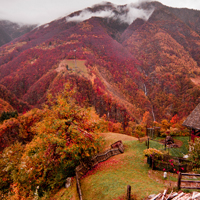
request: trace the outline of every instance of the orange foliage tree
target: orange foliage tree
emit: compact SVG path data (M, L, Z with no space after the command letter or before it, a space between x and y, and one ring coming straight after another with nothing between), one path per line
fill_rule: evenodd
M31 127L32 134L34 132L34 137L31 142L25 145L23 151L19 157L19 162L14 163L15 171L10 172L10 175L5 179L9 180L10 188L14 185L15 190L13 190L13 198L17 199L30 198L34 197L34 191L38 188L39 196L42 196L44 191L48 191L55 188L63 185L68 176L74 176L74 169L80 162L86 160L100 151L103 142L100 136L93 131L96 125L91 118L90 109L83 108L79 107L73 99L74 90L70 90L70 86L67 86L64 91L55 97L50 94L48 102L44 107L44 113L42 119ZM3 177L3 169L9 169L10 162L5 162L5 159L12 160L13 156L17 154L15 144L10 147L10 151L15 152L14 155L9 153L4 153L5 157L0 157L0 164L1 170L0 177ZM8 152L7 147L3 152ZM8 185L4 186L8 189Z

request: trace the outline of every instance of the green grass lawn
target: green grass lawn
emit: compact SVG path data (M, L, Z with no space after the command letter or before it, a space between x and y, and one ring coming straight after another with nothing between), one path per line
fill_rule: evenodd
M178 140L182 142L182 146L179 148L168 148L170 149L166 148L166 149L169 153L170 155L178 157L182 157L188 153L188 146L189 136L175 136L177 137L172 137L176 140ZM157 141L150 140L150 148L155 148L160 150L164 150L164 145L158 142L159 140L164 140L164 138L156 138Z
M170 154L173 156L182 157L182 156L187 154L188 152L188 148L189 136L180 136L178 137L179 136L173 138L181 141L182 141L183 144L182 145L180 148L176 148L170 149Z
M146 147L144 143L140 143L137 141L124 141L125 149L125 153L120 155L115 156L104 162L99 164L97 167L90 172L85 177L81 179L81 186L83 195L83 199L87 200L94 199L102 199L107 200L120 199L120 198L124 199L126 195L127 185L130 185L131 187L132 194L138 198L136 199L142 199L146 197L151 194L158 193L164 190L164 184L156 182L148 176L149 167L146 163L146 160L143 154L143 151Z
M70 70L74 70L74 71L83 75L87 77L88 76L88 72L86 67L85 64L85 60L76 60L76 61L72 59L68 59L67 61L66 59L66 64L67 64Z
M156 194L160 192L163 192L165 188L175 189L177 184L177 174L168 173L168 176L166 180L163 179L163 172L161 171L151 170L146 162L146 157L144 157L143 150L147 148L144 141L142 144L132 137L120 134L110 133L102 134L105 139L105 143L107 148L109 148L111 144L118 140L122 140L125 147L125 153L117 155L110 158L108 160L98 164L97 166L88 172L85 176L80 179L81 187L84 200L115 200L126 199L127 186L130 185L131 187L131 194L138 200L143 199L151 194ZM67 189L64 188L51 199L58 200L62 199L79 200L78 195L76 189L76 180L74 179L71 187ZM187 153L187 149L188 137L178 137L174 139L181 140L183 144L179 150L185 154ZM150 141L150 147L155 148L162 149L163 145L158 142Z

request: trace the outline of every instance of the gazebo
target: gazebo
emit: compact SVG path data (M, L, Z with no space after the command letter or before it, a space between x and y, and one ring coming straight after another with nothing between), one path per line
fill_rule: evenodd
M183 123L182 125L187 127L191 129L191 140L194 141L195 137L200 137L200 102L196 107L186 119Z

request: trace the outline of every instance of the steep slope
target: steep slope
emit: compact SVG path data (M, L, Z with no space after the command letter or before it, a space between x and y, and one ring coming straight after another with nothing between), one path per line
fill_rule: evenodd
M148 97L152 104L154 111L156 114L156 119L169 118L177 113L182 117L189 114L189 110L195 106L199 102L200 88L192 83L191 78L199 77L199 67L200 61L199 57L200 43L199 44L200 39L199 35L186 24L182 21L173 13L171 13L169 8L158 4L153 13L147 22L143 24L141 24L139 28L133 30L131 35L124 40L123 44L136 58L142 62L142 68L143 72L146 77L145 88L147 88ZM154 2L153 5L157 5Z
M194 30L194 31L200 35L200 12L199 10L187 9L188 8L180 9L167 7L166 9L167 9L176 16L187 25Z
M67 22L65 18L59 20L38 28L20 38L15 40L13 44L9 44L4 47L2 53L0 71L0 83L15 94L18 98L26 101L33 106L37 106L44 101L47 90L57 92L63 88L63 84L68 81L76 85L79 91L77 97L80 103L84 100L90 105L94 105L100 115L105 114L115 120L125 121L124 116L130 116L138 121L144 111L142 103L138 105L137 97L144 100L140 101L148 105L148 101L139 87L139 82L141 82L141 78L139 78L138 71L139 64L135 58L119 43L111 37L114 29L109 27L102 19L95 17L80 23ZM61 63L65 62L68 66L70 61L77 62L81 59L85 60L84 64L87 75L75 69L80 66L73 65L72 69L62 70ZM120 97L112 92L114 90L122 91ZM103 71L106 76L102 77ZM85 89L81 88L84 83ZM31 41L26 41L28 37Z
M187 10L187 16L192 18L187 20L183 15L184 9L174 9L157 2L149 2L138 5L137 9L146 10L145 16L131 22L124 19L128 18L130 6L118 6L108 3L93 6L36 28L0 48L0 84L4 86L5 90L14 95L19 100L26 102L33 107L37 107L44 103L48 92L55 93L62 90L64 83L70 83L77 88L76 100L82 105L93 105L101 116L106 115L109 119L121 121L125 127L130 117L140 123L146 111L152 112L152 120L161 120L165 118L170 118L177 113L182 117L188 114L196 105L199 101L200 91L198 81L200 74L199 68L200 62L200 37L198 31L200 25L193 23L198 22L198 11ZM92 17L94 15L103 13L105 17ZM91 17L86 19L86 14ZM85 18L82 22L81 18Z
M179 19L174 16L163 9L161 10L157 10L154 12L149 20L150 23L155 23L169 34L190 53L191 56L200 64L199 60L200 46L199 42L200 38L199 34L198 34ZM162 16L165 19L163 20L162 21ZM169 22L170 19L170 24Z

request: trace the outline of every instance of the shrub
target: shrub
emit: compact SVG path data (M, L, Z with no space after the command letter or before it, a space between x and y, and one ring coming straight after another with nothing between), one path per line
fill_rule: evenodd
M135 130L134 136L138 138L144 137L146 134L146 129L144 125L136 125Z
M189 160L193 162L196 166L200 166L200 138L195 138L195 139L194 143L192 140L189 145L190 145L190 150L188 156L189 154Z
M162 155L163 155L163 152L154 148L148 148L150 149L145 149L143 152L145 156L149 156L153 154Z

